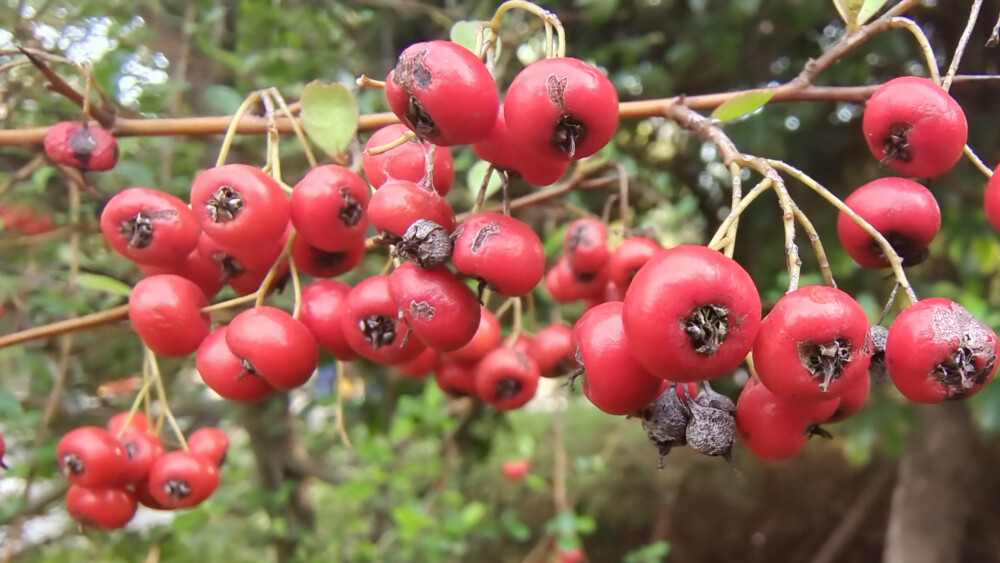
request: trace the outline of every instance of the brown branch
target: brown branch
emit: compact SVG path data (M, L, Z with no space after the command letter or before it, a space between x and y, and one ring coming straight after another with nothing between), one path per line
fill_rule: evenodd
M30 50L23 47L18 47L21 53L25 55L28 59L43 75L48 81L51 90L68 99L82 109L85 104L84 96L69 84L44 61ZM90 116L104 127L110 127L115 119L114 115L95 105L89 105Z
M128 304L80 317L56 322L6 335L0 337L0 348L6 347L38 339L85 330L91 328L124 320L128 317Z

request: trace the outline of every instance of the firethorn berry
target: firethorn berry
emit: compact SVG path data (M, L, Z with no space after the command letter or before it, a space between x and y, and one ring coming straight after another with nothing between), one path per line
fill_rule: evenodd
M742 442L756 458L767 461L778 461L791 458L804 448L810 437L814 435L830 436L817 425L831 418L840 401L836 398L820 402L808 404L797 403L776 395L766 387L751 378L742 391L736 406L736 420L738 432Z
M290 218L290 204L279 183L256 167L242 164L228 164L208 169L197 176L192 185L190 197L191 208L205 233L227 248L252 248L259 245L265 245L281 236L286 229Z
M477 363L466 363L451 361L445 358L434 372L435 382L441 390L450 396L457 397L476 396L476 386Z
M531 357L531 349L536 339L523 333L518 335L518 336L513 346L514 349L522 353Z
M443 227L432 221L425 219L417 219L405 232L402 237L395 245L393 249L393 254L401 259L412 261L422 268L432 269L442 265L449 261L453 252L453 242L448 232Z
M321 347L336 358L343 361L351 361L358 358L358 354L350 346L344 332L342 319L346 311L346 299L352 287L343 282L332 280L313 281L302 289L300 320L312 333Z
M211 330L210 316L200 310L207 305L207 299L199 287L188 279L173 274L162 274L148 277L139 281L133 289L129 299L129 316L134 328L147 346L156 354L169 357L183 357L195 351Z
M77 428L64 435L57 446L57 457L60 469L72 484L93 488L117 487L123 485L126 474L127 457L124 449L116 438L103 428L86 426Z
M712 379L729 373L743 361L752 346L760 325L761 307L759 295L748 273L735 261L704 246L682 245L659 253L647 261L633 279L625 298L623 320L631 349L637 360L654 374L672 381L683 382Z
M1000 168L999 166L987 184L984 201L984 206L988 220L995 230L1000 231Z
M394 365L409 361L420 355L426 347L420 340L411 334L406 324L399 316L399 309L390 294L388 275L374 275L360 282L349 292L342 305L344 309L340 314L341 329L350 347L358 354L374 362L384 365Z
M552 58L538 61L526 67L515 77L507 91L504 104L506 121L510 134L531 151L542 157L569 161L584 158L597 152L610 141L618 126L618 95L611 81L596 67L574 58Z
M226 273L224 264L202 254L196 249L191 252L185 260L177 264L169 266L159 266L143 264L138 265L139 269L147 276L151 276L163 274L171 274L180 276L194 282L208 299L214 297L226 284L230 276Z
M525 405L534 397L538 387L540 377L537 364L531 359L510 347L499 347L490 352L477 364L475 380L476 390L479 397L497 409L503 411L516 409Z
M868 335L870 326L863 308L850 295L836 288L825 286L806 286L784 295L763 320L753 347L754 363L762 384L776 394L790 400L805 403L823 401L840 396L856 384L858 379L866 377L872 351Z
M446 353L443 359L461 363L474 363L480 360L500 345L501 337L501 330L499 322L494 314L486 308L481 308L478 326L475 334L469 342L460 348Z
M242 274L229 278L228 284L239 296L245 296L257 292L269 273L270 268L256 270L246 269ZM287 259L277 266L277 271L268 287L268 295L285 286L289 279L290 268Z
M119 440L126 454L125 470L122 484L134 484L147 479L152 465L156 459L165 453L164 446L158 438L146 432L133 427L127 429Z
M6 444L4 438L2 434L0 434L0 468L8 469L8 466L4 463L3 458L6 452Z
M951 300L942 298L926 298L903 310L890 327L885 350L885 356L888 372L894 384L907 399L919 403L934 403L971 396L977 393L994 377L998 365L997 358L1000 351L996 334L989 326L977 319L961 305Z
M519 140L510 134L506 124L503 107L502 107L489 135L481 141L473 145L474 152L480 158L491 163L496 169L509 175L519 176L527 183L534 186L547 186L553 184L567 172L570 163L563 159L553 159L541 157L529 150Z
M922 185L908 179L897 177L888 177L875 180L860 187L845 200L846 204L886 238L907 267L922 263L928 257L928 246L937 234L941 225L941 212L933 194ZM870 268L887 268L891 266L878 243L846 214L841 212L838 217L837 228L840 241L849 255L862 266Z
M413 334L429 347L442 351L456 350L469 343L477 331L480 323L481 307L475 293L444 265L428 271L408 261L395 269L389 277L389 292Z
M197 350L195 362L196 368L205 384L223 398L236 401L254 402L259 401L275 393L276 389L262 377L248 371L245 367L242 360L231 351L225 341L229 326L222 326L208 335Z
M660 456L659 463L660 468L664 468L664 459L673 448L686 445L686 435L688 426L691 419L691 411L687 404L687 399L691 394L692 388L682 392L679 386L675 383L662 380L658 397L641 412L642 425L648 439L656 445ZM697 395L697 387L695 383L688 383L687 386L693 387L693 392Z
M362 154L364 171L368 181L376 190L391 179L406 180L416 183L426 182L426 174L428 170L427 160L432 159L433 175L431 183L436 191L443 196L450 192L455 179L454 162L451 152L446 148L424 143L417 139L412 139L393 149L376 155L368 154L368 149L388 144L399 138L409 130L405 124L392 124L377 130L369 139Z
M406 48L400 55L396 66L385 79L385 95L394 114L421 138L440 146L472 144L484 138L491 130L500 105L499 93L493 78L483 61L466 48L454 42L438 40L413 44Z
M523 479L531 470L531 461L526 459L505 461L502 464L502 472L505 479L515 482Z
M555 377L569 374L579 367L575 357L575 352L572 342L572 328L562 324L553 324L540 331L528 348L527 355L538 363L540 374L544 377Z
M221 467L224 463L226 459L229 446L229 438L221 429L214 427L204 427L193 432L187 440L189 451L193 454L198 454L212 461L217 467Z
M66 494L65 501L66 510L71 517L85 526L103 530L113 530L122 528L132 520L137 509L137 499L133 493L123 488L88 488L72 484Z
M158 458L151 469L148 484L149 493L158 504L170 509L181 509L196 506L211 496L219 485L220 476L216 464L205 456L186 451L173 451Z
M545 275L545 286L556 302L567 303L583 299L597 299L602 301L607 288L610 269L604 268L593 274L580 274L574 273L567 259L563 256Z
M155 190L135 187L117 193L109 200L101 215L101 231L116 252L137 263L164 266L178 263L184 260L197 245L201 229L194 215L182 200L169 194Z
M199 239L197 249L200 254L220 264L226 276L227 281L237 277L245 271L267 271L274 265L282 252L293 230L292 224L288 223L282 236L253 247L241 247L231 248L220 243L203 232Z
M108 432L114 436L118 436L126 429L134 429L140 432L148 433L149 429L149 419L144 413L136 412L130 416L130 412L122 412L114 415L110 418L106 426Z
M586 563L587 557L583 549L578 547L566 549L562 548L557 544L555 548L556 563Z
M82 122L67 121L51 126L44 136L43 143L46 154L56 163L86 171L106 171L114 168L119 158L119 146L113 135L99 125Z
M347 168L335 165L324 165L311 169L294 187L290 203L291 221L301 237L311 245L327 251L342 251L359 239L363 239L368 228L368 218L365 211L371 197L369 188L363 179Z
M929 178L941 175L951 169L961 159L967 139L968 129L966 117L960 105L943 89L930 79L909 76L894 79L880 86L868 101L863 118L863 131L870 150L883 164L903 175Z
M436 370L440 364L440 352L432 348L426 348L421 354L414 359L398 365L397 368L400 373L409 378L423 378Z
M406 180L391 180L378 189L371 198L367 210L371 225L388 240L394 243L405 234L408 228L415 222L421 219L432 221L450 233L455 230L456 223L453 210L447 200L432 190Z
M589 217L576 220L570 224L566 232L564 242L564 254L573 271L578 274L592 274L598 272L607 265L610 257L610 252L607 246L607 227L604 222L597 218Z
M662 380L647 371L632 355L622 320L623 302L609 302L590 309L578 320L572 331L573 342L584 373L583 390L585 396L600 410L613 415L627 415L646 408L659 396Z
M885 355L885 348L888 336L889 329L880 325L873 325L869 331L869 337L872 344L872 355L868 370L869 376L873 383L880 384L889 380L889 376L887 370Z
M139 504L151 509L163 511L171 509L154 499L149 489L149 483L148 479L133 485L132 489L135 497Z
M303 385L312 375L318 363L319 348L315 338L306 326L281 309L268 306L261 306L243 311L232 320L226 334L226 342L233 354L240 358L245 369L250 373L260 376L276 389L287 390Z
M834 423L842 421L852 417L862 410L869 397L872 382L870 377L860 377L857 382L840 396L837 410L823 423Z
M662 250L661 246L653 239L642 237L634 237L627 239L612 252L608 264L610 280L623 292L628 289L634 276L649 259Z
M538 234L526 224L511 217L496 213L480 213L470 217L459 227L452 256L452 262L459 273L480 280L503 295L513 297L522 296L532 291L542 279L545 268L544 248Z
M317 278L330 278L342 275L354 269L362 260L366 251L366 243L365 238L361 237L349 242L345 249L337 251L327 251L312 245L304 238L299 237L293 242L292 256L299 271Z

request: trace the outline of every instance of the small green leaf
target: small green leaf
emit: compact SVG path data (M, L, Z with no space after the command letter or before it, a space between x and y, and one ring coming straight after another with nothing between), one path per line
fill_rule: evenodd
M724 103L715 109L711 115L713 119L728 122L749 114L764 106L774 95L774 91L759 91L755 92L750 92L736 97Z
M487 173L490 168L490 163L480 160L470 167L467 174L467 186L474 201ZM494 172L491 176L486 191L486 199L499 190L502 185L502 181L498 174Z
M324 84L319 81L314 81L305 86L301 94L302 120L308 136L327 153L335 155L342 154L347 148L357 131L357 124L359 109L356 99L347 86L338 83Z
M863 25L880 10L881 10L888 0L864 0L864 3L857 15L855 20L858 25Z
M472 502L463 509L461 513L461 519L465 527L470 529L476 526L486 514L487 510L484 504L480 502Z
M213 84L206 88L204 94L206 102L214 109L223 114L234 114L243 101L243 96L236 90L229 86L218 84Z
M450 34L451 41L463 46L471 51L475 52L476 42L480 26L479 22L461 20L457 22L451 27Z
M858 15L865 0L833 0L834 5L844 22L850 27L855 26L858 19Z
M77 284L84 289L109 293L117 295L128 296L130 295L132 288L126 284L122 282L106 276L94 274L86 274L80 274L77 278Z
M0 419L10 419L21 414L22 410L21 404L17 398L12 392L5 388L0 388Z

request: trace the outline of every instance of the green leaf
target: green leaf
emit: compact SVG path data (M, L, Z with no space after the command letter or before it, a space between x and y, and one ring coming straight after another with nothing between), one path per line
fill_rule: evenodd
M313 81L304 88L301 95L302 120L308 136L327 153L337 155L344 152L356 134L359 111L357 101L347 86L338 83L324 84L319 81Z
M850 27L855 26L858 19L858 15L861 10L865 0L833 0L833 3L844 22Z
M724 122L729 122L749 114L766 105L774 95L774 91L758 91L756 92L749 92L729 100L718 107L712 112L711 117Z
M482 184L487 172L490 168L490 163L480 160L471 166L467 174L467 186L474 201ZM499 190L502 185L502 181L497 173L493 173L487 186L486 193L486 199Z
M887 2L887 0L864 0L864 3L857 15L855 20L857 25L863 25L873 16L879 11L880 11Z
M470 529L476 526L486 514L487 510L484 504L480 502L472 502L463 509L461 513L461 519L465 527Z
M229 86L217 84L213 84L206 88L204 94L206 102L214 109L220 113L230 115L236 112L243 101L243 96L233 88Z
M0 419L9 419L21 414L22 410L21 404L15 395L8 389L0 387Z
M471 51L475 52L476 42L480 26L479 22L461 20L457 22L451 27L450 34L451 41L459 44L465 47Z
M130 295L132 288L126 284L122 282L106 276L94 274L88 274L84 273L77 276L77 284L84 289L109 293L117 295L128 296Z

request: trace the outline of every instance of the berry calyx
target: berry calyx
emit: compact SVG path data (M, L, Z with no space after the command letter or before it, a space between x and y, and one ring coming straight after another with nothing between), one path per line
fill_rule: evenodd
M430 269L443 265L451 258L453 251L453 242L451 236L441 225L426 219L417 219L406 231L393 248L394 255L401 259L412 261L422 268Z
M476 366L475 385L478 396L498 410L504 411L516 409L528 403L535 395L540 377L537 364L525 355L509 347L502 347L494 350L485 356Z
M566 232L564 242L564 254L573 271L578 274L592 274L598 272L607 265L610 258L610 252L607 246L607 226L598 218L580 218L570 224Z
M197 176L192 185L190 197L191 208L205 233L227 248L250 248L261 245L265 245L282 236L286 229L290 218L290 203L278 182L256 167L242 164L228 164L208 169Z
M368 185L356 174L345 167L334 165L324 165L311 169L293 189L290 204L290 220L301 237L311 245L327 251L343 251L357 241L364 238L368 225L366 210L371 197Z
M341 314L341 329L350 347L359 355L382 365L396 365L416 358L426 347L419 339L410 334L407 325L399 316L399 309L390 294L388 275L376 275L363 280L354 287L347 296L343 305L345 310Z
M128 428L119 440L126 454L127 459L124 472L123 484L134 484L146 480L153 462L165 453L164 446L158 438L146 432L133 428Z
M432 146L417 139L412 139L386 152L374 155L369 153L368 149L388 144L399 138L409 130L405 124L392 124L377 130L367 141L362 157L365 176L376 190L389 180L406 180L416 183L427 182L426 174ZM454 161L451 153L447 148L439 147L433 151L433 176L429 184L441 195L445 197L450 191L455 180Z
M287 390L303 385L311 377L317 366L319 349L315 338L306 326L283 310L268 306L262 306L243 311L233 319L226 334L226 343L234 355L240 358L246 371L253 375L260 376L276 389Z
M50 127L44 136L43 143L46 155L56 163L86 171L106 171L115 167L119 158L119 147L115 137L101 126L89 122L64 121Z
M114 195L108 202L101 215L101 230L105 238L116 252L137 263L161 266L169 266L182 262L197 245L201 229L194 215L184 202L175 196L152 189L135 187L126 189Z
M537 286L544 274L545 262L544 248L538 234L526 224L509 216L496 213L480 213L470 217L459 227L455 239L452 261L457 271L464 275L479 279L502 295L513 297L525 295Z
M527 353L538 365L541 376L546 377L556 377L569 374L579 368L575 355L575 350L572 343L572 329L568 326L561 324L553 324L540 331L529 345Z
M423 219L435 223L449 233L455 230L455 219L454 212L447 200L431 189L426 189L412 182L404 180L392 180L385 184L375 192L370 201L367 210L372 226L383 236L383 240L395 245L416 221Z
M169 357L183 357L196 351L211 330L210 316L200 310L207 305L207 298L195 283L185 278L170 274L149 276L138 282L131 292L129 300L129 317L135 330L146 345L156 354Z

